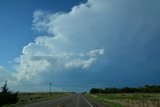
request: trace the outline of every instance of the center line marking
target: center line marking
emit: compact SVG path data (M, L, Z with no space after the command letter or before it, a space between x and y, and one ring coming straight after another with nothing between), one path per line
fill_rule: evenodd
M85 101L91 106L89 107L93 107L93 105L88 101L87 100L84 96L82 96Z

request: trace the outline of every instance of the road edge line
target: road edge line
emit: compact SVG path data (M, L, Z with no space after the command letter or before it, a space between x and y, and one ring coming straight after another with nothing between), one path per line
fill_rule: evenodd
M85 101L91 106L89 107L93 107L93 106L84 96L82 96Z

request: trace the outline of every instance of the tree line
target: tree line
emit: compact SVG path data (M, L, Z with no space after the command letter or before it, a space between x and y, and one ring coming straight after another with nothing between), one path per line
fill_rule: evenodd
M142 87L136 87L138 88L132 87L128 87L118 88L114 87L106 88L102 89L104 88L92 88L90 91L91 94L98 93L159 93L160 91L160 85L146 85Z

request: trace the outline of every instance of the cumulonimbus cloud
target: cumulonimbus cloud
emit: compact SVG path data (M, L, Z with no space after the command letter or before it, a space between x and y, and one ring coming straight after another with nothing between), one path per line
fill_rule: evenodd
M151 74L154 74L148 71L154 71L155 68L159 69L159 67L152 67L156 61L157 62L156 58L153 60L149 59L153 53L158 57L157 53L158 53L157 49L159 37L157 32L159 32L159 17L160 19L159 10L159 2L155 1L149 2L151 1L141 0L142 1L136 0L132 1L124 0L117 1L111 0L88 0L87 2L73 7L71 11L66 13L62 12L52 13L48 13L42 10L36 10L33 14L33 25L32 29L46 35L37 37L34 42L30 43L23 48L22 54L19 58L17 66L17 72L14 73L14 76L19 80L33 80L38 81L45 78L42 76L47 75L53 75L57 72L63 72L71 70L78 69L89 70L93 66L97 66L95 62L102 61L98 63L100 67L95 67L94 71L102 72L96 69L103 69L104 74L99 76L99 79L105 80L109 78L114 78L114 74L119 75L120 79L122 74L128 74L126 78L129 78L132 73L137 79L136 72L130 72L131 71L141 71L141 74L145 75L146 70ZM152 63L148 69L145 65L149 64L147 62ZM108 72L113 75L106 78ZM96 79L92 81L99 81ZM151 49L152 45L154 48ZM134 76L132 77L134 81Z
M106 5L102 3L103 0L99 3L95 5L94 0L93 1L91 0L84 4L82 4L78 6L73 7L71 11L68 13L61 13L61 12L50 14L52 13L46 13L41 10L36 10L33 14L33 25L32 29L37 31L40 32L45 32L50 36L40 36L35 39L35 42L31 43L30 43L23 48L22 54L20 58L19 59L19 64L17 67L17 74L13 74L20 80L24 79L28 80L32 78L40 75L45 72L49 71L56 72L61 72L66 70L67 69L78 68L85 69L89 69L94 63L96 61L100 58L99 56L103 55L105 50L104 46L98 45L100 41L96 38L98 38L103 35L98 35L93 33L92 31L94 31L97 25L101 20L100 17L105 13L101 13L102 9L104 12L103 8L97 6L101 4ZM97 14L99 16L94 18L96 19L90 19L91 17L92 16ZM100 30L100 28L96 30ZM95 9L96 11L93 10Z

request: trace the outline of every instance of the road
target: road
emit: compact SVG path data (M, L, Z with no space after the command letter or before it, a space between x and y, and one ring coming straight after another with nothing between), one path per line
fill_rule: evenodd
M25 105L22 107L107 107L99 103L94 101L91 99L87 97L85 97L81 94L72 94L74 95L67 96L60 98L49 100L45 101L37 102L30 104Z

